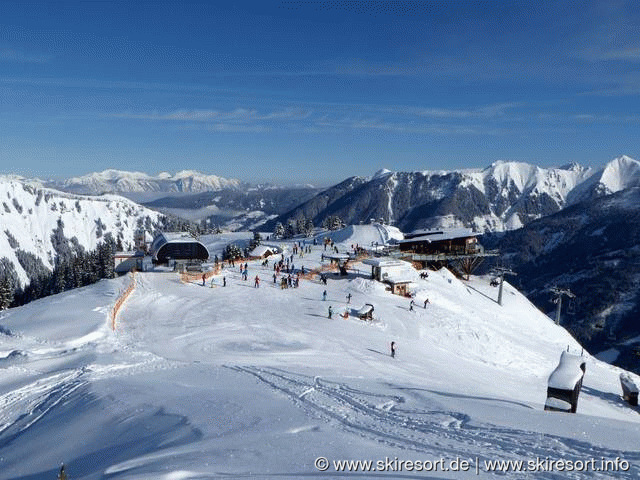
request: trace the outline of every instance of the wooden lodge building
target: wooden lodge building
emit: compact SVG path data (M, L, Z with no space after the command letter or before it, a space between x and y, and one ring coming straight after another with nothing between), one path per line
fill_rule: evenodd
M467 228L461 228L449 230L426 230L416 231L405 235L405 239L399 242L399 247L401 252L429 255L472 255L477 253L481 253L482 248L477 241L478 234Z
M444 230L420 230L405 235L405 239L398 242L399 251L397 257L409 260L423 268L429 266L437 268L441 266L445 266L458 274L467 278L482 262L485 257L497 256L498 252L487 252L477 240L478 234L467 228L459 228Z

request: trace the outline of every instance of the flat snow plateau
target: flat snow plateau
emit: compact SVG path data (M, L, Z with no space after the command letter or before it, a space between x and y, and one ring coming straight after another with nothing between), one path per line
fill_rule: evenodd
M136 288L118 316L115 332L110 329L109 311L130 280L127 276L46 298L0 314L0 479L54 479L62 461L71 479L231 479L370 478L448 478L505 476L509 478L629 478L640 477L640 414L620 399L619 370L588 355L587 369L577 415L545 412L546 382L565 348L579 354L581 348L569 334L534 308L519 292L506 283L503 307L496 304L497 291L481 276L464 283L445 270L431 272L425 281L416 277L415 310L409 312L409 299L394 296L368 278L369 267L356 262L346 278L330 273L326 287L316 279L302 280L299 289L281 289L273 283L273 259L267 268L249 261L249 280L243 281L237 268L227 268L204 287L197 283L182 284L174 272L137 273ZM313 466L317 457L338 460L454 461L458 458L471 462L469 472L431 471L337 472L332 463L325 472ZM618 458L629 463L626 471L487 472L483 462L494 460L596 460ZM315 245L311 254L293 257L296 268L319 267L323 248ZM375 305L374 321L365 323L352 314L366 303ZM389 356L390 341L398 343L396 359ZM352 243L348 237L337 247L344 252ZM260 288L254 288L254 276L261 277ZM334 309L333 319L326 318L329 305ZM349 310L348 320L339 315Z

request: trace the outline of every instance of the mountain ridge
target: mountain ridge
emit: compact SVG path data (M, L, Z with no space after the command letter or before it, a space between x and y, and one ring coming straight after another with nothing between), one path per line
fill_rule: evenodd
M228 179L215 175L204 174L194 170L182 170L172 175L167 172L162 172L154 176L143 172L108 169L103 171L90 173L85 175L72 177L61 181L47 181L46 185L69 192L84 194L157 192L164 192L199 193L207 191L215 191L227 188L240 188L244 184L237 179Z
M482 169L464 169L448 171L433 171L393 172L383 169L368 177L355 176L325 190L312 199L269 222L266 227L303 217L310 218L317 226L328 216L337 215L347 223L367 223L372 219L395 225L405 231L423 228L439 228L468 227L481 233L514 230L534 220L558 211L576 202L614 192L629 185L640 184L640 163L626 156L621 156L607 163L603 168L598 170L575 163L546 168L523 162L497 161ZM598 185L605 181L604 188L582 187L582 193L573 195L590 179Z

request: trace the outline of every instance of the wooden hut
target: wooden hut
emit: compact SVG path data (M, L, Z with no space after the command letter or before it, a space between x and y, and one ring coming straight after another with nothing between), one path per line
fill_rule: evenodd
M458 228L460 229L442 230L426 230L416 231L405 235L405 239L398 242L400 251L411 253L433 255L443 254L448 255L468 255L478 253L481 248L477 241L478 234L467 228Z

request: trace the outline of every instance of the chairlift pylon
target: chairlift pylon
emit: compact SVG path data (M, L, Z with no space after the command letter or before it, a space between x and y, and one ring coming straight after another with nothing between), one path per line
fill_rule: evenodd
M570 298L570 300L567 309L567 313L571 315L575 315L576 311L576 303L574 298Z

